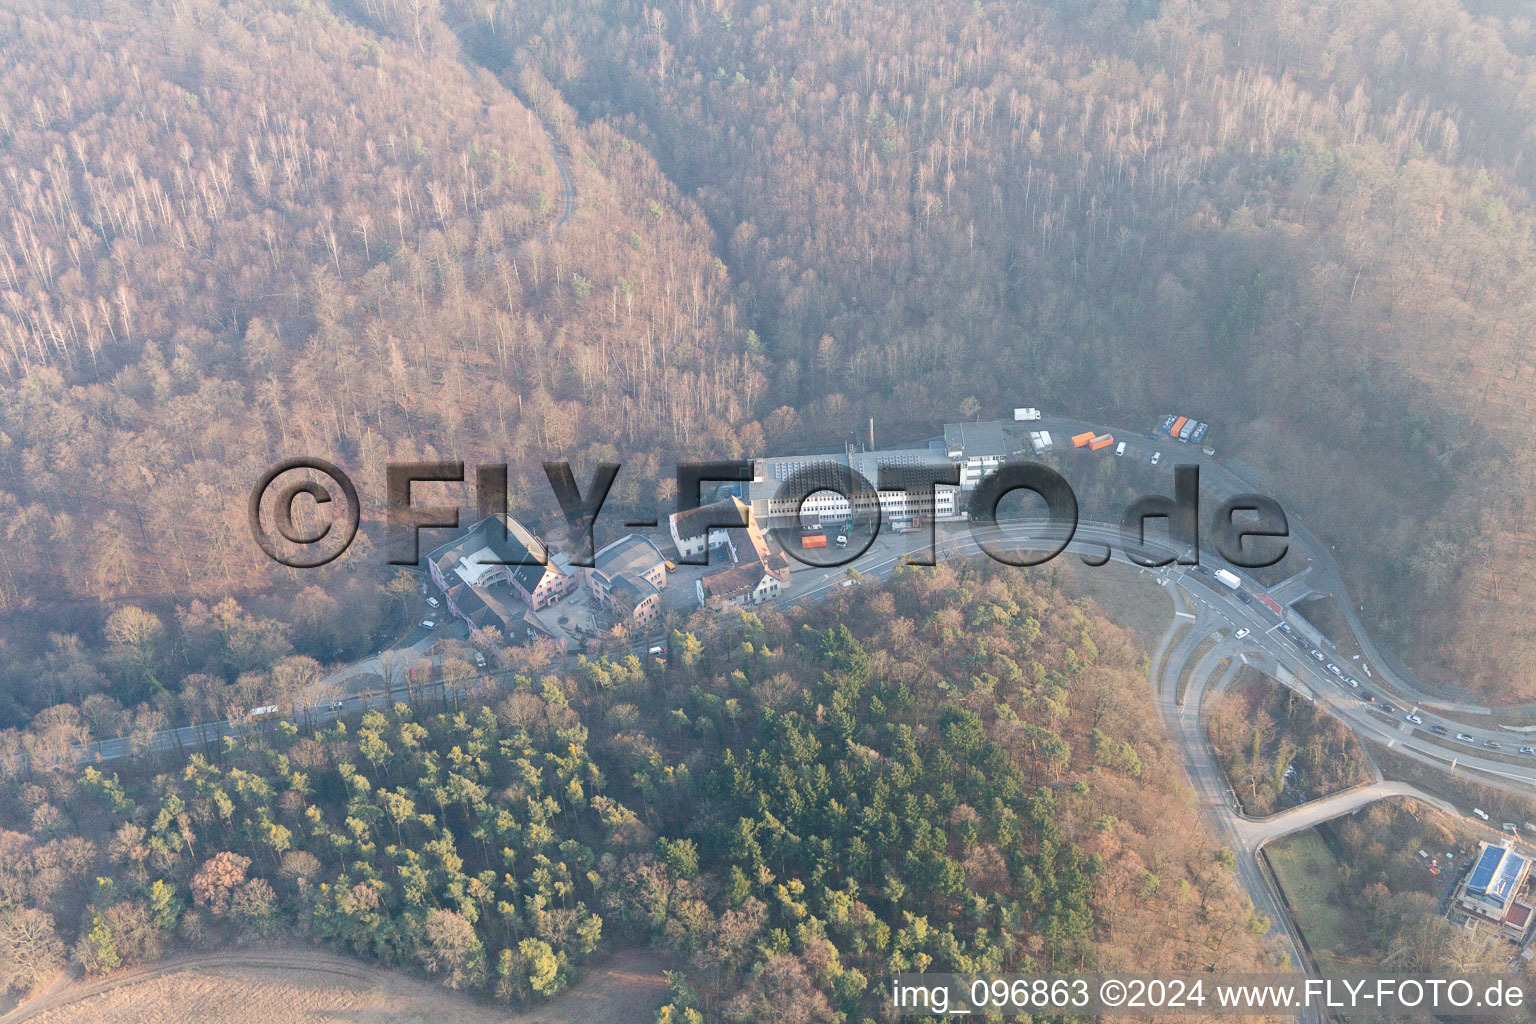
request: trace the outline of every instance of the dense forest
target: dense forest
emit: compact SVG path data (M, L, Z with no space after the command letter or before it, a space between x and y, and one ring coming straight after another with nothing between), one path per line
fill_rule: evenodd
M745 7L721 1L450 3L469 50L492 68L541 67L581 114L639 138L705 208L772 364L773 399L801 409L798 422L832 433L870 413L917 429L975 399L992 415L1034 401L1135 423L1176 405L1217 424L1221 448L1263 469L1269 489L1340 546L1371 621L1430 675L1506 697L1536 694L1532 523L1532 353L1531 166L1523 160L1536 96L1531 19L1511 8L1433 0L1410 9L1360 0L1255 5L1110 0L1015 4L928 0L914 4L786 2Z
M388 645L411 618L420 579L382 565L383 465L394 460L509 462L513 512L541 531L557 521L540 462L624 463L608 509L668 510L674 461L788 452L850 440L875 416L883 438L930 438L947 422L1032 405L1134 426L1174 407L1214 423L1221 457L1240 458L1339 550L1372 628L1427 675L1509 700L1536 696L1532 289L1536 28L1509 0L1199 4L1186 0L842 0L559 0L0 0L0 961L0 985L20 992L67 960L102 975L179 947L296 934L505 1001L554 995L611 948L647 942L677 966L665 1020L833 1020L878 1015L877 981L894 969L1254 969L1272 962L1224 852L1203 837L1145 691L1145 665L1120 631L1045 575L960 564L900 571L890 585L838 588L818 607L679 623L667 666L593 648L575 667L483 635L443 645L435 662L388 655L392 706L322 728L241 720L250 707L325 699L328 668ZM303 573L277 568L250 542L245 497L264 468L293 454L329 458L359 482L362 537L335 565ZM1326 718L1290 751L1279 697L1229 707L1212 734L1255 804L1282 799L1274 765L1297 758L1308 784L1340 785L1353 769ZM240 738L157 750L148 741L169 724L229 721ZM1353 823L1338 833L1371 883L1392 863ZM1383 936L1404 924L1391 899L1368 887L1354 905ZM83 769L78 752L123 735L135 757ZM1120 493L1102 472L1084 493Z
M1234 886L1230 856L1203 839L1168 741L1144 726L1151 715L1140 651L1088 603L1069 600L1045 578L979 565L962 570L905 568L888 587L859 586L814 609L698 622L674 637L671 664L593 659L567 675L531 664L527 650L507 652L510 685L456 690L445 703L405 702L311 732L287 724L204 750L147 755L128 768L33 770L0 787L0 983L23 990L67 958L105 974L173 947L285 932L440 976L444 984L514 1000L557 993L608 947L647 941L677 962L670 1019L835 1021L877 1014L880 977L897 970L1252 969L1267 961L1257 937L1266 927Z
M884 436L925 436L968 410L997 415L1020 400L1132 423L1176 404L1216 423L1222 450L1264 470L1267 488L1339 546L1371 625L1429 676L1509 698L1535 693L1528 397L1536 365L1527 343L1531 170L1520 160L1534 82L1530 21L1503 7L1436 0L1407 12L1353 0L1249 9L1183 3L915 4L546 3L5 0L0 13L0 436L4 727L107 689L128 712L179 716L165 695L210 668L194 657L130 686L104 665L124 644L108 618L129 603L160 620L163 649L183 650L179 621L197 600L269 622L272 656L214 670L228 685L293 653L326 662L370 651L388 616L376 541L385 461L419 457L511 462L515 510L537 524L552 516L539 460L623 461L612 508L666 506L672 460L776 451L847 438L874 414ZM268 564L247 536L243 497L263 468L292 453L329 457L361 481L364 539L338 564L300 576ZM90 662L60 696L31 682L63 662Z
M764 380L703 219L639 148L607 125L582 126L534 70L506 85L446 54L364 30L319 3L34 4L0 3L0 352L0 502L7 530L0 558L0 610L8 616L5 726L62 699L31 681L77 646L94 656L115 647L108 616L131 600L167 625L163 640L181 648L177 622L194 601L236 601L271 622L274 641L323 660L372 650L385 578L368 530L342 564L301 577L271 565L249 539L244 496L267 465L296 453L331 458L358 478L367 523L380 519L385 461L444 457L512 464L515 511L525 511L543 456L626 463L611 503L648 503L672 476L665 452L760 450L750 416ZM117 681L112 698L129 706L201 669L185 664L147 689ZM561 161L581 200L564 224ZM271 667L269 657L228 673Z

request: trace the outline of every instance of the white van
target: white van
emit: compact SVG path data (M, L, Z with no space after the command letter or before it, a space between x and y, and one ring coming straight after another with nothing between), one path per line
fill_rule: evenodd
M1125 454L1126 446L1126 442L1123 441L1118 443L1116 451L1116 456L1122 456Z

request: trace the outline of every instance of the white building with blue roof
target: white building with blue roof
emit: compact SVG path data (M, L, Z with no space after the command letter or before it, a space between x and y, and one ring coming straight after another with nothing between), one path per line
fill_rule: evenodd
M1482 841L1472 868L1457 891L1456 908L1473 920L1489 924L1514 941L1520 941L1529 929L1533 912L1532 906L1521 900L1531 868L1531 858L1517 852L1510 843L1498 845Z

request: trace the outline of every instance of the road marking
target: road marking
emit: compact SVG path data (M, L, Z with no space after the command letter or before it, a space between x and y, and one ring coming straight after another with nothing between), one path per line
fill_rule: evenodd
M1191 619L1195 619L1197 616L1192 613L1181 611L1177 611L1174 616Z

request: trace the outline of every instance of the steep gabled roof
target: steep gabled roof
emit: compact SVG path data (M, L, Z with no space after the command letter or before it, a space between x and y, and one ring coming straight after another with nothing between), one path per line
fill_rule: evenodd
M765 573L762 563L754 561L733 566L705 576L699 581L706 599L715 598L727 600L754 591L762 581Z

